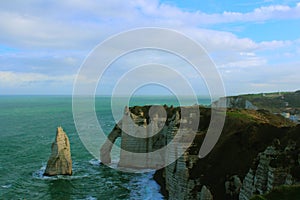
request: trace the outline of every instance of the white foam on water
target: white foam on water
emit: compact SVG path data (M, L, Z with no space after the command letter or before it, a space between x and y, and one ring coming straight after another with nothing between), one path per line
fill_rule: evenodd
M32 178L40 179L44 177L43 175L46 168L46 164L43 163L41 168L38 170L34 172L33 172L32 176L34 177Z
M86 200L97 200L97 198L95 197L89 196L84 199Z
M95 166L100 166L100 163L101 161L97 159L92 159L88 162L92 165Z
M108 167L109 165L109 167L114 169L118 169L118 167L119 159L112 159L110 164L107 164ZM89 163L95 166L100 166L101 164L101 160L93 159L89 161Z
M13 185L11 184L6 184L8 185L3 185L1 186L2 188L7 189L11 187Z
M162 194L160 192L159 194L160 186L153 180L153 176L154 172L150 172L152 173L146 173L141 175L141 177L134 178L129 184L131 187L130 199L137 200L143 199L144 200L163 200L164 198Z
M147 173L152 172L155 170L153 169L138 169L132 168L122 167L118 167L117 165L117 169L119 169L121 171L131 173Z

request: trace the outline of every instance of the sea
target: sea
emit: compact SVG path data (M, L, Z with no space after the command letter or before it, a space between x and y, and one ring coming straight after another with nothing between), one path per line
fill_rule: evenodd
M160 192L160 187L153 179L154 171L149 171L142 173L131 173L118 170L117 165L118 152L114 152L112 165L108 166L100 164L99 157L91 154L83 144L77 132L72 113L72 96L0 96L0 199L61 199L65 200L72 199L81 199L90 200L99 199L103 200L116 199L131 199L135 200L144 199L165 199ZM62 126L69 138L71 149L71 155L73 163L73 176L57 176L49 177L43 176L47 161L51 153L51 145L55 138L57 126ZM97 115L99 121L105 134L109 134L116 123L112 116L111 105L111 98L108 96L97 96L95 99L95 108ZM179 102L176 98L169 96L138 96L130 99L129 106L138 105L165 105L163 104L178 106ZM199 97L197 103L205 105L209 105L211 102L210 98L203 97ZM185 101L185 105L191 105L196 102Z

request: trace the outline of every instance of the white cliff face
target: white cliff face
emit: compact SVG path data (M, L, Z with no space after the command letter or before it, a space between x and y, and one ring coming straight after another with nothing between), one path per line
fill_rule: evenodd
M229 108L239 108L253 110L258 110L258 107L254 105L253 104L253 103L246 99L242 97L226 97L226 107ZM214 103L217 104L218 104L218 100L217 102ZM222 101L222 98L221 99Z
M44 175L48 176L61 175L72 175L72 164L70 146L69 140L66 134L63 130L62 127L58 127L55 140L52 144L52 149L51 147L52 152L47 163L46 171L45 169Z
M212 200L213 197L210 191L206 186L201 183L199 179L194 179L190 177L190 171L199 158L197 155L190 155L186 153L173 163L167 166L165 169L166 191L167 189L169 196L170 200L184 199L191 200Z
M161 121L165 122L166 118L162 119L158 117L154 118L148 125L142 113L141 112L139 116L129 112L125 112L122 119L121 132L121 136L122 138L121 143L120 160L118 164L121 167L137 169L155 169L159 168L163 166L165 162L165 156L158 154L154 154L148 153L162 148L165 144L165 133L168 128L168 126L163 127ZM132 152L137 153L132 155Z
M153 117L145 116L143 111L141 110L132 113L129 108L125 107L124 114L120 121L111 132L108 136L108 138L100 150L100 159L102 163L109 164L111 161L110 153L114 142L115 142L118 137L121 137L121 141L120 160L118 164L119 167L134 169L138 170L141 169L157 169L163 167L165 163L165 155L161 154L154 154L150 153L160 149L166 145L166 141L165 136L169 129L172 129L172 127L165 124L168 116L160 116L154 113Z
M176 160L176 161L166 167L165 166L165 171L166 189L169 195L169 199L174 200L180 199L195 200L193 199L202 200L212 200L213 197L209 189L201 183L199 179L194 179L190 177L190 172L199 159L198 154L198 150L194 156L194 154L190 154L189 151L185 151L183 155L177 159L174 158L179 151L178 146L174 146L173 148L169 150L169 154L166 159L172 159ZM173 122L169 124L172 125L173 123L172 129L168 130L166 138L168 143L173 139L178 129L176 125L180 120L179 115L176 115ZM188 130L183 129L183 131L187 131L186 136L188 136ZM180 146L185 146L182 142ZM184 121L188 124L188 120ZM193 147L194 143L190 146ZM189 146L191 144L186 144Z
M257 167L254 169L250 169L245 178L244 179L243 183L239 197L240 200L247 200L256 194L264 194L267 192L271 191L274 187L282 185L290 185L295 184L295 179L291 176L291 168L298 164L297 161L288 156L294 151L295 145L289 144L285 149L286 150L281 150L277 148L273 145L268 147L265 151L259 154L257 158ZM283 162L280 158L284 158L291 163Z

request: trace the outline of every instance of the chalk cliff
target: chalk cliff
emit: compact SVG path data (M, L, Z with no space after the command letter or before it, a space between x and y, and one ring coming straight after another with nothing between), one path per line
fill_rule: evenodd
M255 195L259 194L261 195L271 191L276 187L283 185L290 185L299 184L299 172L300 168L299 164L300 150L295 141L291 140L289 141L287 146L281 145L279 140L275 139L272 145L268 147L264 152L259 153L253 164L253 165L245 177L243 183L239 197L240 200L247 200Z
M156 109L155 106L146 106L142 107L137 106L130 108L125 108L123 117L119 123L114 128L103 145L100 150L100 160L104 163L111 163L110 152L113 144L118 137L122 137L121 144L120 160L118 164L121 167L140 169L144 168L151 169L156 169L165 164L165 155L159 154L150 154L153 152L165 146L167 142L166 135L173 132L177 128L179 121L179 108L167 107L162 108L158 106L155 113L148 113L152 109ZM131 152L140 153L132 155ZM150 153L148 154L142 154L144 153Z
M259 109L263 109L268 110L273 113L278 113L285 112L295 116L295 117L299 116L300 112L300 90L293 92L281 92L271 93L251 94L247 94L243 95L233 96L223 97L226 98L226 107L229 108L253 109L255 110ZM215 102L216 103L219 101Z
M72 175L72 164L70 146L69 140L65 132L64 132L62 127L58 127L57 129L55 141L52 144L51 150L51 154L47 163L47 165L46 169L44 173L45 176L64 175Z
M238 199L240 190L242 186L241 183L247 173L258 153L263 151L272 144L273 139L277 137L282 138L294 125L284 119L280 116L275 115L263 110L256 111L252 110L229 109L227 112L226 122L221 136L218 142L210 154L206 157L202 159L198 159L198 152L206 133L205 133L210 116L209 110L201 109L201 119L198 133L193 143L183 156L172 164L164 168L164 175L165 183L160 185L164 186L161 190L168 194L170 199L201 199L199 192L204 185L209 189L214 199ZM157 180L161 183L164 181Z
M287 146L287 137L296 140L300 137L295 133L300 131L300 127L295 127L296 125L285 119L281 116L272 114L265 110L228 109L225 124L220 139L210 154L199 160L198 153L206 134L210 122L211 112L209 108L199 107L200 113L200 120L196 135L192 143L182 156L174 162L167 166L157 171L153 178L161 185L161 192L169 199L236 199L244 195L246 199L257 191L258 187L263 192L281 183L279 180L280 174L284 174L286 183L294 182L295 176L292 172L281 170L282 167L273 167L270 171L266 171L262 164L270 165L275 162L273 158L269 161L266 155L272 153L273 142L276 137L277 139ZM119 166L132 167L140 167L138 166L132 166L133 160L139 159L141 166L151 168L157 168L155 160L166 161L177 155L178 151L175 147L169 149L168 155L164 155L160 158L144 158L140 157L132 158L126 154L126 151L141 153L150 152L161 148L170 142L177 133L179 121L188 123L190 119L182 119L179 106L175 108L164 106L167 114L165 118L158 115L155 120L151 119L148 113L150 106L139 107L139 106L125 109L124 117L107 138L109 139L101 149L101 158L102 162L110 162L110 158L109 154L112 142L118 137L122 138L121 143L122 149L120 159ZM160 129L156 135L144 138L136 138L133 134L150 134L155 129ZM142 129L134 129L132 124L128 123L126 117L130 117L134 122L134 124L146 128ZM260 183L252 183L251 179L258 174L262 174ZM253 160L260 160L255 163L263 163L253 168ZM292 171L296 174L298 168L295 164ZM252 187L251 191L246 190L247 185ZM266 179L265 174L273 178ZM273 153L278 153L276 148Z

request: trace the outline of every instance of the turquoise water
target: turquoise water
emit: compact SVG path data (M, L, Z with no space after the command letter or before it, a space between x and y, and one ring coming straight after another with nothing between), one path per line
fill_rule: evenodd
M103 165L99 165L99 160L91 156L82 143L77 134L73 120L72 109L72 100L71 96L0 96L0 199L114 199L164 199L159 192L159 187L152 178L153 172L140 174L128 173L121 172ZM62 125L70 140L73 164L73 176L42 177L46 163L51 152L51 144L55 138L56 127ZM115 123L112 119L110 108L110 97L96 97L96 107L97 115L104 132L109 133ZM175 99L168 97L136 97L130 101L130 105L159 104L171 104L176 105L179 103ZM209 99L201 99L202 104L210 104Z

